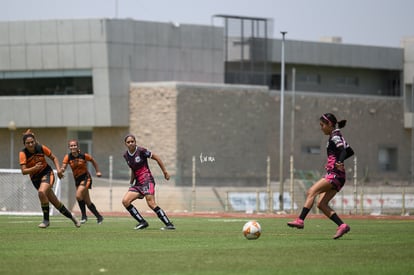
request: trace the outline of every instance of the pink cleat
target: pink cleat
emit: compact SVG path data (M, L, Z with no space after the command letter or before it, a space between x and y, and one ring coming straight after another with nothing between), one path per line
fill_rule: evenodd
M297 219L293 220L295 221L289 222L286 224L290 227L294 227L298 229L303 229L304 227L304 221L302 219L298 218Z
M344 224L340 225L337 229L337 231L333 238L333 239L337 239L341 237L345 234L349 232L350 231L350 227L346 224Z

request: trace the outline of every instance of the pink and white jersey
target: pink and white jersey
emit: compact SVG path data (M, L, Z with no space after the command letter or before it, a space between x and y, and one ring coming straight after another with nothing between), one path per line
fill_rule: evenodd
M136 184L143 184L149 182L154 182L154 180L151 172L149 168L147 159L151 157L152 153L145 148L137 146L135 151L132 155L128 150L124 153L124 157L128 165L132 170L135 176L136 180Z
M327 162L325 166L326 170L329 172L335 170L335 172L341 172L335 168L335 163L338 162L339 157L342 151L346 149L348 146L339 129L335 129L331 134L328 141L327 146Z

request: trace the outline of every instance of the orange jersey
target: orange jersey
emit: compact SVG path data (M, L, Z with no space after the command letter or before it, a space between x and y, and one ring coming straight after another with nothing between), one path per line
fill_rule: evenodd
M46 160L46 156L50 157L52 155L52 151L47 147L43 145L40 144L36 144L35 148L35 152L31 153L25 147L19 154L19 159L20 165L24 165L28 168L34 167L39 161L42 165L42 169L35 174L29 176L34 177L37 175L42 173L45 169L45 168L50 167Z
M66 154L63 160L63 164L68 164L71 168L75 179L87 173L89 173L87 167L87 161L89 161L93 160L92 156L86 153L79 153L77 157L73 156L72 153Z

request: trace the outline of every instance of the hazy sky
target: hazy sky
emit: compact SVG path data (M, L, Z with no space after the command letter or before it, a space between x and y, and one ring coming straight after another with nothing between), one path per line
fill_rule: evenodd
M287 31L286 39L316 41L325 36L341 36L343 43L382 46L399 47L402 37L414 37L414 0L268 0L0 0L0 21L52 19L118 18L130 18L138 20L165 22L176 22L182 24L195 24L210 25L212 21L212 16L216 14L236 15L269 18L273 19L273 38L281 38L280 31ZM214 20L216 26L221 22Z

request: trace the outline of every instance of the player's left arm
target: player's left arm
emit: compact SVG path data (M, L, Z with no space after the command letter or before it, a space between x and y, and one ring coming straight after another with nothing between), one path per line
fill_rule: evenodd
M100 171L99 167L97 163L93 157L89 155L86 155L90 157L87 159L91 162L95 169L96 173L97 178L98 177L101 177L102 175Z
M170 178L170 176L166 169L164 164L159 156L153 153L151 155L151 159L155 160L158 164L162 171L164 175L164 178L167 180L171 179Z
M336 146L336 149L339 151L337 155L338 156L336 160L335 167L340 170L343 171L344 171L344 161L347 155L345 145L346 145L342 137L338 135L336 137L335 135L332 139Z
M63 178L63 173L60 167L59 161L58 159L52 152L49 148L43 145L42 144L42 148L45 155L46 156L53 161L54 164L56 168L59 179Z
M341 149L341 150L337 159L337 162L335 164L336 168L342 171L344 171L344 161L346 157L346 150L344 146L342 146L337 149Z

